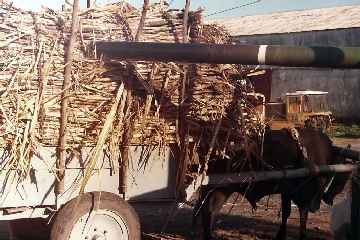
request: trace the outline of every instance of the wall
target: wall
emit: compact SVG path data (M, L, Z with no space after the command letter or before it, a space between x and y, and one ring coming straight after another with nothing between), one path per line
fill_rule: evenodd
M320 31L301 32L291 33L285 33L265 35L236 36L233 36L233 39L237 42L247 44L259 44L300 45L306 46L313 45L311 46L321 45L348 46L360 46L360 28L349 28L347 29L324 30Z
M272 88L271 98L272 100L287 92L306 89L328 91L330 106L336 118L347 120L355 120L360 121L360 70L317 69L291 68L280 68L272 67ZM291 45L320 46L324 45L343 46L360 46L360 28L351 28L347 29L328 30L318 31L281 34L264 35L238 36L234 37L235 42L246 44Z
M310 69L297 69L283 68L281 69L274 69L272 76L272 88L271 99L273 100L278 97L287 92L292 92L298 90L303 90L307 89L325 91L329 92L328 98L330 107L332 111L337 119L352 120L360 120L360 70L342 70Z

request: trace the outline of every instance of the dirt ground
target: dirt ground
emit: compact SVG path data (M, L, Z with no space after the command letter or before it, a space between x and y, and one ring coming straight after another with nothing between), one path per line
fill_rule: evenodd
M280 207L280 199L278 195L271 196L270 198L264 198L258 205L258 209L254 212L246 200L242 200L241 195L237 200L237 194L234 194L223 209L217 220L215 233L219 239L226 240L251 240L265 240L272 239L276 234L281 220L279 211ZM172 211L171 205L167 206L160 204L157 206L152 205L146 207L142 204L141 206L136 206L142 221L142 227L145 234L144 239L192 239L191 234L191 227L192 213L190 207L185 207L179 210ZM324 204L317 213L309 215L308 226L308 240L327 240L332 238L329 232L330 208ZM297 206L292 206L292 212L288 222L288 240L298 239L299 221L299 216ZM337 197L337 201L341 200L343 195Z

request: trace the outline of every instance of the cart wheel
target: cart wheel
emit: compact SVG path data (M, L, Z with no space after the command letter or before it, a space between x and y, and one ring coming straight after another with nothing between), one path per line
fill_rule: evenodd
M91 192L78 197L65 204L59 211L55 217L51 231L50 239L53 240L124 240L141 240L140 226L137 214L131 206L117 195L105 192Z

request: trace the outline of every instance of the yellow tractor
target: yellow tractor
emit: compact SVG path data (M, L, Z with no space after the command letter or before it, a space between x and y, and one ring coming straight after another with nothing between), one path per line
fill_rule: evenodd
M333 120L332 112L330 112L327 98L328 92L306 90L304 91L297 91L290 93L286 93L282 101L278 102L271 102L266 105L266 117L272 129L277 129L287 127L302 126L316 128L324 130L329 128Z

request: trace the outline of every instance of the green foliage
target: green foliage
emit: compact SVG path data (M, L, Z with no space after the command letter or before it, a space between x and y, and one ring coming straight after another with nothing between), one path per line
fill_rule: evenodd
M331 137L352 138L360 138L360 124L351 124L335 123L331 128L332 129L328 132Z

